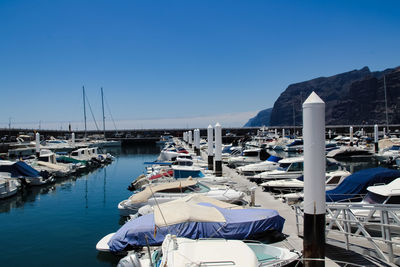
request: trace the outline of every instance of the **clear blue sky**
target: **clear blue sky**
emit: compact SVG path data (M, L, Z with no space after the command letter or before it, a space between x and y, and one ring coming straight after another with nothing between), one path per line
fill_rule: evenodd
M235 117L246 120L246 116L262 109L271 107L279 95L289 84L369 66L372 71L400 65L400 1L247 1L147 1L83 1L0 0L0 84L1 100L0 127L6 126L10 117L14 125L42 124L50 127L71 121L75 129L82 118L81 86L85 86L97 119L101 119L100 86L104 87L106 97L115 120L124 120L124 127L145 127L138 120L151 120L155 127L161 118L181 118L179 122L169 122L172 127L195 122L192 118ZM199 119L196 126L205 126ZM243 123L226 120L228 124Z

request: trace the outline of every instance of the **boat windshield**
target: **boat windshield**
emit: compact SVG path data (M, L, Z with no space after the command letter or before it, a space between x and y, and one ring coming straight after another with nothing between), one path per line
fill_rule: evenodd
M294 172L299 171L303 171L303 162L293 162L287 170L287 171Z
M285 172L290 165L290 163L280 163L278 169L279 170L285 170Z
M365 196L363 201L368 203L371 204L383 204L387 198L387 197L370 192L368 192L366 196Z
M231 153L231 146L227 146L223 148L222 153Z
M257 157L258 155L258 151L245 151L244 153L243 151L243 156L253 157Z
M185 193L189 193L193 192L198 193L205 193L210 191L210 188L204 185L205 184L197 183L196 185L190 186L183 192Z
M392 146L390 150L400 151L398 150L400 150L400 146L396 145L394 146Z

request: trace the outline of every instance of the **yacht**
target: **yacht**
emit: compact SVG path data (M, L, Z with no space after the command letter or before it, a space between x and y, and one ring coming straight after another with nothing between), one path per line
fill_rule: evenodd
M236 156L230 157L228 159L228 166L232 168L234 168L245 165L255 163L262 161L265 161L270 155L265 151L267 150L263 149L258 148L256 149L247 149L242 152L240 156Z
M249 177L249 180L258 183L258 184L266 181L273 180L296 178L300 177L303 173L303 169L304 157L299 157L286 158L279 161L279 167L275 170L263 172L252 177Z
M257 163L247 165L239 167L237 169L239 173L246 176L253 175L263 172L278 169L279 165L278 161L282 159L282 158L274 156L270 156L266 161L264 161Z

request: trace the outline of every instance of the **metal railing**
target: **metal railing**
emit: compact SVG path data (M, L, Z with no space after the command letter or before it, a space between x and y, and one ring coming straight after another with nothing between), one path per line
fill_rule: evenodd
M346 203L335 203L327 203L326 208L326 234L333 232L344 234L346 249L349 250L351 242L350 237L360 238L369 245L380 259L388 263L394 263L395 260L394 247L400 246L400 239L393 238L394 235L400 236L400 205L390 204L386 204ZM292 207L294 207L296 218L297 233L300 235L300 227L303 223L304 214L301 206L297 205Z

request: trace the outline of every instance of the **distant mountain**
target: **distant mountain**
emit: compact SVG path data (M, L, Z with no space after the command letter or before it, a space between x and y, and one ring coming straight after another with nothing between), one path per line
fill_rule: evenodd
M244 126L245 127L250 127L265 126L269 126L272 109L273 108L269 108L261 111L254 117L250 119L249 120Z
M386 122L385 113L384 88L384 75L386 81L388 106L389 124L400 124L400 67L389 69L383 71L371 72L368 67L364 68L343 73L328 77L322 77L290 85L286 89L275 102L269 118L270 109L263 110L255 117L249 120L245 126L260 126L264 125L277 126L281 126L302 125L302 103L313 90L326 102L326 125L374 124L382 124Z

